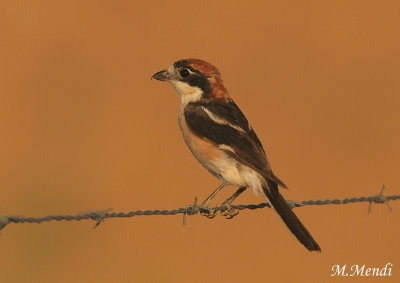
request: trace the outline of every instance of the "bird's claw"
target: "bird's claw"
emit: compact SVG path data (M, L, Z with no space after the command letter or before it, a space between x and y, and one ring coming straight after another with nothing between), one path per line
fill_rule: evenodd
M227 209L221 210L221 215L225 217L227 219L231 219L237 215L238 213L239 215L239 211L238 209L234 209L231 205L230 202L224 202L222 205L222 207L224 207Z
M215 217L217 213L217 212L216 208L213 208L202 206L199 207L201 215L211 219Z

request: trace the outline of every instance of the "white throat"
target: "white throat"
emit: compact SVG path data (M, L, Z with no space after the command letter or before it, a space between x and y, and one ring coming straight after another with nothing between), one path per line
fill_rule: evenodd
M198 101L200 100L203 94L203 91L198 87L194 87L189 85L188 83L175 80L171 80L173 81L170 81L172 85L175 89L179 95L181 100L181 104L185 104L185 105L191 102Z

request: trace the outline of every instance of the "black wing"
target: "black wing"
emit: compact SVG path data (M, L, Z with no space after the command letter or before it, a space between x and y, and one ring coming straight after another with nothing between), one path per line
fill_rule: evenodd
M190 103L185 107L184 114L187 125L193 133L200 137L204 137L218 145L225 145L231 147L234 151L225 150L227 154L258 172L265 177L284 187L286 187L272 172L261 143L255 133L250 126L247 120L241 111L233 101L228 103L210 102L194 102ZM212 113L212 118L207 112Z

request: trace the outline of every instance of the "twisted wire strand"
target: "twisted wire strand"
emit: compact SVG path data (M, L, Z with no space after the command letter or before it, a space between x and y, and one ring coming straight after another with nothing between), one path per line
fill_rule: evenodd
M181 208L170 210L141 210L131 211L126 213L122 212L111 212L112 209L108 209L101 211L93 210L76 214L77 215L50 215L43 217L0 216L0 230L4 228L7 224L14 223L40 223L52 221L78 221L91 219L97 222L93 228L95 228L107 218L126 218L136 216L169 215L184 214L184 216L189 215L193 215L199 213L206 213L210 210L208 208L197 205L197 200L196 198L194 204L190 205L185 208ZM341 199L307 200L300 202L288 201L290 208L301 207L312 205L329 205L333 204L337 205L362 202L369 202L369 207L368 211L370 212L372 203L377 203L379 204L386 203L390 211L392 211L389 201L392 201L400 199L400 195L395 195L387 196L383 195L384 186L383 186L380 193L367 197L357 197ZM266 207L271 207L269 203L261 203L256 205L252 204L244 205L232 205L231 208L238 210L243 210L247 209L251 210L260 209ZM213 210L222 212L228 209L226 206L214 207Z

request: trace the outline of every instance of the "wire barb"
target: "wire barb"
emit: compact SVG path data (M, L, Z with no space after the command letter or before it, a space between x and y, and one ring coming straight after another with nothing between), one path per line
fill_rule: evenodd
M91 210L78 213L77 216L82 216L89 215L90 219L91 219L97 222L96 223L93 227L93 229L97 228L102 222L104 222L105 215L113 210L113 208L109 208L101 211L95 210Z
M292 209L296 207L300 207L304 205L303 203L295 202L296 201L287 200L287 202L288 206Z
M233 205L229 207L223 206L212 208L202 206L197 204L197 197L196 197L193 204L182 208L170 210L138 210L125 213L121 212L117 213L112 211L112 209L99 210L91 210L86 212L82 212L75 215L50 215L48 216L35 218L31 217L9 216L0 216L0 230L1 230L10 223L40 223L52 221L78 221L90 219L96 221L94 228L98 227L106 218L126 218L136 216L169 215L183 214L183 224L186 225L186 215L192 215L200 213L210 218L212 218L219 211L223 212L228 209L239 210L237 211L248 209L253 210L267 207L271 207L269 203L261 203L257 205L252 204L246 205ZM346 204L360 202L369 202L369 208L368 212L371 212L371 208L372 202L379 204L386 203L390 211L393 211L388 201L398 200L400 199L400 195L385 196L383 193L385 186L383 186L380 193L370 196L371 197L346 198L342 200L338 199L315 200L301 201L303 202L288 201L288 203L291 208L298 207L302 207L310 205L329 205L333 204L337 205L342 204Z
M372 202L378 203L379 204L386 203L390 212L392 212L392 210L391 206L389 202L389 200L383 193L385 189L385 185L383 185L381 190L380 193L372 196L370 202L369 200L369 204L368 213L370 213L372 209Z
M1 213L1 209L0 211L0 232L9 222L9 221L7 217L2 217ZM1 236L1 232L0 234Z
M197 204L197 197L195 197L193 205L190 205L186 206L186 207L183 214L183 226L186 226L186 215L192 215L197 214L200 210L198 205Z

